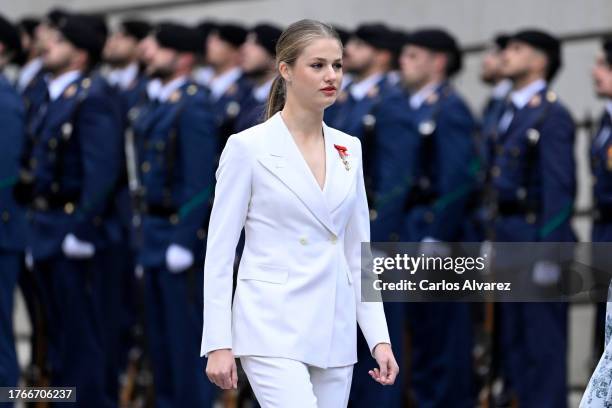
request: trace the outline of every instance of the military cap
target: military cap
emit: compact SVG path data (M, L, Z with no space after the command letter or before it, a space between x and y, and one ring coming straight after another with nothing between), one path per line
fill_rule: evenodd
M550 34L540 30L532 29L526 29L513 34L508 41L516 41L528 44L530 46L543 52L547 55L548 61L547 75L546 76L548 81L552 80L562 64L561 53L561 44L559 40Z
M40 23L40 19L32 17L25 17L27 18L23 18L19 21L18 26L22 31L26 33L31 37L34 35L34 32L36 28Z
M120 24L120 28L122 32L126 35L134 38L139 41L146 37L150 32L152 28L151 24L143 20L133 19L125 19Z
M235 47L240 47L244 43L246 39L247 33L246 29L236 24L226 23L228 24L220 24L215 27L213 31L224 41L230 44Z
M447 53L452 56L447 67L447 75L451 76L459 71L462 66L462 54L458 44L455 38L445 30L436 28L423 28L415 31L405 37L404 44L407 45L414 45L434 51Z
M343 27L337 25L333 25L334 30L335 30L339 37L343 45L345 45L349 39L352 34L350 31Z
M369 24L363 24L357 27L353 34L353 36L365 42L375 48L386 50L393 51L393 32L385 25L381 23L373 23Z
M57 7L50 10L45 17L45 20L47 24L52 26L56 26L71 13L62 8Z
M255 42L265 49L270 55L274 56L275 54L276 44L282 32L282 31L279 27L269 24L259 24L250 29L249 33L255 34Z
M505 49L508 43L510 36L506 34L500 34L496 36L495 35L494 41L495 45L501 50Z
M87 16L73 14L75 15L69 15L62 19L57 26L57 30L61 32L65 39L74 45L75 47L86 51L90 58L90 65L93 65L99 61L105 42L105 37L98 27L91 24L92 20Z
M155 37L160 46L182 52L201 53L202 49L201 38L197 30L174 22L162 22L154 28Z
M21 41L19 31L17 27L4 17L5 16L0 15L0 41L8 50L12 51L16 55L21 52Z
M608 64L612 65L612 37L608 37L603 40L602 45L606 60Z

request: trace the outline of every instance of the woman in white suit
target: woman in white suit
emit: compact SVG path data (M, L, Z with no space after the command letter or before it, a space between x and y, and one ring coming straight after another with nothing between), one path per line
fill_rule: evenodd
M235 356L239 358L261 407L341 407L347 405L353 365L356 361L356 327L358 323L380 368L369 371L372 378L383 385L393 384L399 370L391 349L384 311L381 302L361 302L361 242L369 242L369 218L363 178L361 145L358 139L326 126L322 121L324 109L334 102L342 79L342 44L331 26L312 20L302 20L287 27L276 45L278 76L272 86L268 103L267 121L230 137L220 159L214 203L209 226L204 276L204 325L201 353L208 358L206 373L210 380L224 389L237 388ZM238 272L236 290L232 306L232 269L237 243L243 226L245 230L245 245Z

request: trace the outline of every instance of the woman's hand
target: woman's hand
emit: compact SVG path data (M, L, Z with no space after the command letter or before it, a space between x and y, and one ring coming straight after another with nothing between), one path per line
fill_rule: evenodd
M236 389L238 380L236 363L233 353L231 349L220 349L209 352L206 370L206 374L210 381L223 389Z
M375 368L368 372L375 381L383 385L393 385L397 376L399 373L399 367L394 357L390 344L386 343L378 343L374 349L374 356L380 368L381 369Z

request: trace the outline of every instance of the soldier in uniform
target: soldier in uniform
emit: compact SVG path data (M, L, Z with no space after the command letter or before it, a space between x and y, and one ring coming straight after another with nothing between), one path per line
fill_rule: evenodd
M325 123L360 139L363 146L364 174L371 212L371 240L382 242L399 240L399 230L396 226L401 225L403 208L401 196L409 190L406 183L410 172L409 161L403 156L409 145L410 125L406 117L406 104L401 92L387 81L386 74L392 65L391 32L384 24L363 24L357 28L346 44L343 62L344 69L352 75L352 82L340 95L335 104L325 110ZM358 335L358 363L355 365L350 400L356 407L383 406L395 407L401 405L402 387L380 387L369 380L367 358L370 354L365 339ZM399 303L384 303L392 345L400 362L403 340L403 306Z
M24 127L25 113L21 99L13 87L1 73L6 65L22 51L18 29L0 14L0 121L3 127L0 137L0 142L3 147L0 160L0 387L16 387L19 379L19 370L13 333L13 307L14 293L20 272L25 242L24 230L25 225L24 214L12 197L11 188L18 178L20 153L24 140ZM9 404L0 403L0 406L8 408Z
M49 364L51 369L53 386L74 386L78 387L77 406L90 407L112 407L112 402L104 398L104 355L102 347L98 296L102 271L95 266L103 261L110 241L103 224L112 205L112 196L117 177L120 160L120 117L112 102L110 90L106 82L98 78L91 78L87 75L99 60L105 40L81 16L69 15L60 20L55 28L49 30L43 57L43 66L51 74L45 100L27 128L32 144L24 152L26 159L14 192L19 201L30 206L28 245L34 260L34 270L43 283L49 328Z
M27 60L20 71L17 84L17 88L23 97L27 113L27 123L31 121L33 114L37 112L39 107L43 103L47 88L47 84L45 80L46 73L43 67L42 54L45 50L51 28L58 24L60 20L66 17L68 13L62 9L57 8L51 10L42 20L35 29L32 43L29 50Z
M106 270L103 285L102 308L104 312L105 339L107 359L107 373L109 385L109 395L117 396L119 371L125 367L129 349L132 347L132 329L136 323L135 306L135 267L136 245L132 224L134 217L128 179L126 162L135 158L127 158L126 152L133 152L136 148L131 131L128 112L146 98L147 77L143 73L139 58L139 42L150 33L151 27L146 21L128 19L120 22L105 44L103 58L109 69L105 77L113 89L120 108L124 131L121 170L115 193L115 208L113 223L117 226L112 248L112 256L108 258L110 263L105 266Z
M502 74L502 53L507 44L508 36L504 34L497 35L493 42L489 47L482 60L481 67L480 78L482 82L491 88L490 95L483 110L481 123L483 135L490 135L497 126L505 105L506 99L512 87L512 81L506 78Z
M144 140L143 149L139 153L141 178L144 192L145 212L143 219L143 243L138 259L144 270L148 341L154 374L157 407L212 407L216 390L203 374L203 366L198 354L198 336L202 329L201 313L202 309L203 261L205 230L214 183L215 159L218 149L215 118L206 91L191 80L190 76L201 48L197 30L169 22L159 24L154 31L154 44L147 48L150 74L161 81L161 87L147 108L137 115L133 125L136 138Z
M416 151L409 152L405 160L412 160L414 166L412 188L404 202L406 211L403 241L421 242L423 253L447 256L451 253L448 243L470 240L466 235L469 226L465 225L476 188L476 169L478 162L475 136L477 125L467 105L451 84L451 79L462 68L462 55L458 44L454 37L445 31L433 28L415 30L406 37L400 60L403 81L409 94L409 114L412 124L412 137L416 142ZM447 406L460 407L473 407L475 403L475 388L473 383L472 346L472 322L469 304L434 301L406 305L411 334L412 385L418 406L431 407Z
M491 161L491 186L496 202L496 216L493 221L493 239L500 242L570 242L576 240L570 224L575 194L574 132L575 125L568 111L548 87L561 65L561 46L559 40L546 32L535 30L523 30L511 36L503 53L503 67L502 74L513 81L513 87L498 124L494 150L495 154ZM567 303L500 303L503 369L510 388L515 392L520 407L563 407L567 405L566 368L567 337ZM525 281L544 288L558 283L561 277L561 267L550 260L539 260L526 272Z
M220 141L219 146L220 152L223 148L228 137L235 132L236 121L242 109L242 105L251 88L250 82L246 77L240 67L241 54L240 50L246 39L247 30L237 24L217 24L208 35L206 46L206 61L214 69L214 74L209 84L211 101L214 107Z
M606 99L605 109L601 116L600 122L591 144L590 153L591 170L594 178L593 193L593 203L594 211L592 237L592 242L612 242L612 138L610 137L612 130L612 39L608 38L602 42L602 48L596 57L595 64L592 70L595 91L598 97ZM604 343L606 302L599 302L597 308L595 331L595 343L594 357L597 362L604 349ZM605 262L609 257L607 249L603 244L595 244L593 250L596 261L595 266L600 270L609 271L612 266L609 261Z
M246 40L241 49L242 55L241 67L244 74L251 82L252 87L245 98L239 115L236 121L235 132L239 132L264 121L266 103L275 75L275 51L276 43L282 31L279 27L268 24L260 24L250 29Z
M202 48L202 54L198 65L194 70L192 76L197 83L205 87L209 87L211 80L216 72L213 68L207 61L207 55L206 48L208 35L216 27L216 23L207 19L198 23L196 27L201 37L200 41Z

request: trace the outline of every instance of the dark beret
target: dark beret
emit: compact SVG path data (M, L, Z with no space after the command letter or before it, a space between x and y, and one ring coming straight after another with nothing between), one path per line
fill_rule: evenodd
M36 28L40 23L40 19L32 17L27 17L25 18L24 18L19 21L18 26L22 31L26 33L31 37L34 35L34 32Z
M105 17L100 14L81 14L80 16L101 36L105 39L107 38L109 32Z
M459 71L462 66L462 54L456 39L446 31L438 28L428 28L417 30L406 36L405 41L405 45L414 45L434 51L448 53L453 57L449 62L447 69L447 74L451 76Z
M247 30L240 26L236 24L220 24L215 27L214 32L216 32L222 40L228 43L237 48L241 46L245 42L247 34Z
M65 18L70 14L69 12L62 8L57 7L50 10L45 17L46 23L52 26L56 26Z
M602 47L605 55L606 60L608 64L612 65L612 37L608 37L603 39L602 43Z
M21 51L21 41L20 34L18 28L7 19L4 16L0 15L0 42L9 50L18 55Z
M188 27L174 22L162 22L154 28L155 37L160 46L182 52L201 53L203 48L200 35L197 29Z
M141 20L131 19L121 21L120 26L124 34L132 37L139 41L146 37L150 33L152 26L148 22Z
M501 50L505 49L508 43L510 36L506 34L499 34L494 38L494 42L497 47Z
M353 34L353 36L367 43L375 48L380 49L393 51L393 32L385 25L381 23L374 23L370 24L364 24L357 27Z
M527 29L518 32L511 36L510 35L509 41L516 41L525 43L543 52L547 55L548 61L547 80L549 81L554 78L555 75L562 65L561 50L561 44L559 40L550 34L540 30L532 29Z
M270 55L275 56L276 44L279 38L283 31L278 27L270 24L258 24L249 31L249 33L255 34L256 38L255 40L257 44L264 48Z
M90 55L90 67L99 61L106 39L98 27L92 25L92 21L90 17L81 15L68 15L59 22L57 28L62 34L66 40L73 44L76 48L84 50Z
M343 45L345 45L349 39L352 34L351 32L343 27L337 25L333 25L334 30L335 30L339 37Z

